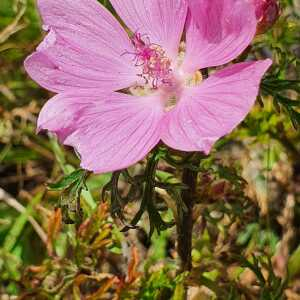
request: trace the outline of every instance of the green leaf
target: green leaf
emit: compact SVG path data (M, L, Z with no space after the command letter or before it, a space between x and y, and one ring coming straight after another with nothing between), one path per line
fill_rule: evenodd
M63 190L68 188L75 183L80 181L83 180L85 174L85 170L81 169L77 169L79 170L76 170L70 174L63 177L59 182L51 184L48 184L48 188L52 190L62 191Z
M293 278L295 275L300 274L300 244L297 249L292 253L288 262L288 271L290 278Z
M23 229L27 222L28 218L32 213L34 206L40 202L43 196L43 193L38 193L31 201L28 205L25 211L16 219L14 224L13 226L10 230L5 239L3 249L9 252L13 249L15 245L23 230Z

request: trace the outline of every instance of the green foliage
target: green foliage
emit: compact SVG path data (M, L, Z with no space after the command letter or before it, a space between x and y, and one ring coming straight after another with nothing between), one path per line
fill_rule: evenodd
M273 57L273 65L263 80L257 104L244 122L230 135L219 141L209 156L198 156L171 151L161 144L151 152L148 158L137 166L111 174L94 175L79 168L79 159L71 149L60 146L55 137L45 134L37 135L35 131L37 116L42 106L51 95L28 78L23 67L23 62L43 38L40 21L34 0L0 0L0 282L0 299L18 295L22 299L174 299L184 299L187 291L196 299L256 299L267 300L299 298L300 255L299 244L299 228L300 204L299 187L300 137L299 133L300 117L300 45L300 14L298 1L288 0L281 1L283 15L268 33L256 37L252 47L242 55L243 59ZM189 187L181 182L182 170L198 172L193 217L194 221L192 251L193 268L191 272L178 275L178 259L175 225L181 222L188 208L182 197ZM100 1L113 13L109 0Z
M267 267L269 271L269 275L266 280L264 276L261 270L262 270L260 262L263 264L262 259L258 259L257 257L253 255L252 258L253 263L241 257L241 265L251 270L256 276L259 282L261 289L259 299L262 300L275 300L282 299L283 295L284 288L286 287L287 282L282 280L274 274L272 264L269 259L267 263Z

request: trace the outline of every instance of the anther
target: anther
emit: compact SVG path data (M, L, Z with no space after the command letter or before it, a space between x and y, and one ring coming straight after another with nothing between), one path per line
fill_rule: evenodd
M135 50L133 54L135 57L135 66L142 67L142 77L145 79L146 83L151 82L152 84L152 88L157 89L160 84L168 84L172 81L170 79L172 71L171 67L171 63L162 47L156 44L150 43L150 39L146 36L144 40L142 35L139 33L135 33L131 40ZM124 54L130 54L128 51Z

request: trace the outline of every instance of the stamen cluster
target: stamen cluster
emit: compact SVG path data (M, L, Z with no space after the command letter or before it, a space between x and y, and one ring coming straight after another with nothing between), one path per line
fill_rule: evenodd
M138 74L146 80L146 83L151 83L153 88L157 88L161 84L171 84L171 72L172 72L170 59L166 55L165 51L159 45L151 43L147 37L145 42L140 33L135 33L132 38L132 42L135 48L135 53L134 53L136 60L136 66L142 66L142 74Z

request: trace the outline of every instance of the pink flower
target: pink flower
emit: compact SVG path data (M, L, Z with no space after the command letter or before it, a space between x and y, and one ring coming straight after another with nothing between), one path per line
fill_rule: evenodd
M39 47L25 62L26 70L34 80L47 89L58 94L46 103L40 114L38 121L38 129L54 132L64 144L74 146L81 155L83 168L99 173L123 169L141 160L161 140L170 147L184 151L203 151L208 153L216 140L232 131L245 117L254 103L257 95L261 78L271 64L270 60L235 64L216 72L207 79L203 79L200 69L226 64L239 55L250 43L255 33L256 23L254 8L247 0L212 0L190 1L196 15L194 19L189 17L187 22L188 9L186 0L111 0L114 8L133 34L130 38L126 32L108 11L94 0L39 0L38 5L48 35ZM185 43L181 42L186 23Z
M266 32L266 31L272 27L277 20L279 16L280 12L280 9L279 4L277 0L254 0L254 2L256 9L256 16L258 21L257 32L258 34Z

